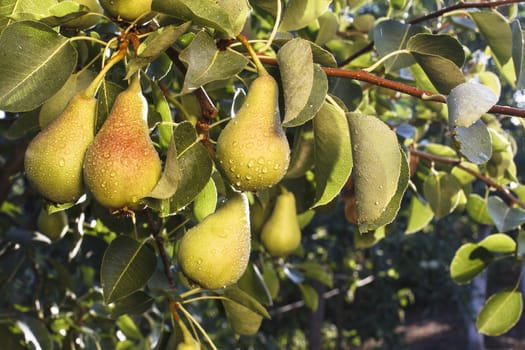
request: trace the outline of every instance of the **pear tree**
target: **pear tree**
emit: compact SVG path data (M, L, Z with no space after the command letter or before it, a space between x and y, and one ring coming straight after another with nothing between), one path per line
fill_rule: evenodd
M524 259L525 187L523 146L525 69L524 6L519 0L429 3L425 1L267 0L122 0L58 1L5 0L0 9L0 327L0 333L9 349L186 349L285 348L290 337L271 327L290 309L281 306L294 297L312 315L326 305L328 295L349 295L345 303L360 302L358 290L392 272L362 272L375 263L370 256L383 243L396 239L400 246L417 234L450 222L463 229L462 241L448 261L445 278L458 285L468 285L498 262L520 267ZM505 335L522 317L521 271L511 284L488 295L473 316L478 333L489 336ZM322 340L319 326L309 339L311 349ZM338 328L340 347L345 329Z

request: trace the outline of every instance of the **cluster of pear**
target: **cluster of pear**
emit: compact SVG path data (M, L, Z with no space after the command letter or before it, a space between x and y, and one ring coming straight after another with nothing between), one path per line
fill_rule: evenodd
M84 184L100 204L111 209L135 208L141 199L151 191L159 179L161 170L161 162L149 136L149 131L146 123L147 111L147 103L141 92L138 74L127 89L118 95L110 113L99 132L95 135L95 125L97 101L92 92L92 86L74 96L63 112L41 131L29 144L25 154L25 169L28 180L43 197L54 203L69 203L77 201L84 192Z
M243 192L265 190L274 186L282 180L288 168L290 157L290 148L281 124L278 106L278 89L276 81L266 70L256 56L252 54L258 69L258 76L252 83L246 98L240 110L221 132L218 139L216 156L221 171L237 191L223 206L188 231L181 239L178 251L178 262L184 274L192 281L205 288L214 289L222 288L237 282L244 272L249 261L251 238L250 214L248 200ZM273 212L265 222L260 235L261 242L269 254L276 257L285 257L297 249L300 244L301 232L297 219L295 200L293 193L284 190L277 198Z

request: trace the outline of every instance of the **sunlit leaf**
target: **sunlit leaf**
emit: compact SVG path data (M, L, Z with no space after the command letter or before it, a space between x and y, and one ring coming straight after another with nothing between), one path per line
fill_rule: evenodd
M419 231L426 227L430 222L434 216L434 214L429 204L421 202L421 201L417 195L413 195L410 202L409 210L409 214L407 226L405 233L408 234L414 233Z
M485 248L491 252L496 253L514 253L517 247L516 243L509 235L502 233L495 233L488 236L478 243L479 246Z
M473 243L467 243L460 247L453 258L450 267L450 273L453 280L459 284L464 284L469 282L481 272L493 259L493 255L485 248Z
M314 207L329 203L340 191L348 178L353 166L348 123L343 112L339 109L330 104L325 103L321 108L313 121L314 135L314 147L316 186L316 194Z
M478 315L476 322L476 326L479 332L491 336L495 336L503 334L512 328L519 320L522 314L523 304L522 296L521 292L514 290L506 290L495 293L488 299Z
M454 129L453 134L454 139L459 146L459 151L471 162L475 164L482 164L487 162L492 156L492 148L491 135L483 121L478 119L478 120L468 127L459 126Z
M290 0L285 10L284 15L279 27L279 31L290 31L300 29L306 26L316 19L325 12L328 6L331 2L331 0Z
M435 214L436 218L441 218L449 214L457 207L461 188L454 176L453 175L442 172L430 174L425 180L423 186L423 190L424 196Z
M469 13L481 33L500 63L503 64L507 63L512 54L512 31L508 22L504 16L497 11L473 11Z
M447 103L449 115L449 123L453 126L469 127L475 122L495 104L497 103L499 96L495 95L493 91L489 88L477 83L468 82L459 85L452 89L447 98Z

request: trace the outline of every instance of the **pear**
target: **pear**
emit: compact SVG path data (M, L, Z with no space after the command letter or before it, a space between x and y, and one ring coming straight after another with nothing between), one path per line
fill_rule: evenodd
M151 11L152 0L99 0L102 6L111 16L116 17L123 19L127 21L133 21L140 16L150 13Z
M269 254L275 257L284 257L292 253L299 247L301 239L301 231L297 217L295 198L292 192L286 191L277 197L275 206L270 217L263 227L261 233L261 242Z
M281 124L278 105L278 87L275 80L262 65L255 54L253 54L258 70L259 76L252 82L245 100L239 111L221 132L217 141L217 158L225 175L233 186L241 191L255 191L269 188L278 183L284 176L288 168L290 157L290 148Z
M201 348L200 343L194 338L193 337L188 329L184 323L179 318L178 322L182 335L183 341L178 344L176 350L200 350Z
M161 170L161 161L149 136L149 130L146 122L147 114L147 102L141 91L138 74L132 81L129 87L118 95L106 120L86 152L83 175L86 185L97 201L103 206L112 209L135 208L139 205L139 200L146 196L155 186L160 176Z
M189 230L180 241L177 258L181 269L188 278L205 288L212 289L217 289L225 287L237 282L244 272L248 264L251 246L250 239L249 209L246 194L236 194L214 213L209 215L200 223Z
M37 228L39 232L47 236L51 241L55 241L60 239L68 230L68 219L67 215L65 211L61 211L50 213L44 208L42 208L39 213L37 220Z
M82 168L85 152L94 137L97 100L84 92L80 92L73 97L63 112L41 131L29 144L25 154L25 170L28 180L43 197L55 203L69 203L77 201L83 193Z

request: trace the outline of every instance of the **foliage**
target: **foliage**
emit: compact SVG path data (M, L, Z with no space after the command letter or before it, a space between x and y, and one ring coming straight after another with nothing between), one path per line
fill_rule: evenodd
M429 278L427 272L434 271L438 281L465 284L496 262L521 263L525 252L525 188L522 175L524 110L516 107L525 84L524 32L521 27L525 14L520 1L462 2L439 8L429 1L259 0L152 0L152 10L132 22L97 13L74 1L47 1L6 0L0 9L0 110L5 111L0 123L0 333L9 348L172 349L189 333L205 348L304 348L306 315L295 310L296 298L314 314L330 296L358 311L345 319L325 321L337 325L339 344L357 345L368 337L388 338L402 311L421 291L402 287ZM150 136L163 163L163 172L155 188L141 202L142 207L107 209L98 204L88 191L76 203L52 203L42 198L28 182L23 171L24 152L29 142L61 111L76 91L97 91L97 131L110 112L114 99L139 72L142 90L147 100ZM213 290L199 288L183 274L177 261L180 238L214 212L234 191L215 156L215 141L245 101L243 95L260 70L260 60L278 83L280 120L291 149L290 164L284 178L275 186L250 193L251 255L246 271L236 284ZM294 193L302 236L301 247L286 257L271 257L258 235L282 192ZM476 319L480 333L499 336L513 327L522 316L522 298L519 279L489 297ZM37 222L41 211L67 213L68 230L50 238ZM420 233L448 226L454 231L436 259L432 236ZM101 19L90 28L73 28L70 23L88 13ZM490 225L493 233L479 242L477 228ZM325 333L327 348L337 347Z

